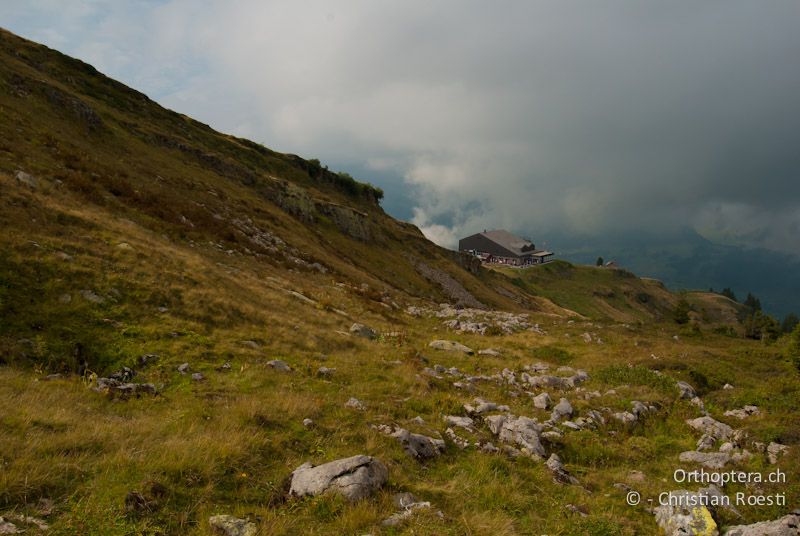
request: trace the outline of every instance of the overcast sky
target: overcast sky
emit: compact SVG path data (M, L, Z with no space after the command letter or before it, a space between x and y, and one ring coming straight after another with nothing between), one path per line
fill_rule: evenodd
M661 232L688 225L714 241L771 248L800 255L800 1L551 1L547 2L425 1L335 1L185 0L0 0L0 26L77 57L168 106L222 130L252 139L275 149L314 158L387 188L386 208L412 219L433 240L451 247L459 235L504 226L536 238L556 231L588 235L635 230Z

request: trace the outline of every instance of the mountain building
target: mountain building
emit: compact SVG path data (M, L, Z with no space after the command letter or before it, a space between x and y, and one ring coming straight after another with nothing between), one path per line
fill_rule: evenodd
M469 252L481 258L482 262L504 264L515 266L525 266L547 262L553 253L545 250L537 249L531 241L517 236L505 230L495 230L489 231L484 231L459 240L459 251Z

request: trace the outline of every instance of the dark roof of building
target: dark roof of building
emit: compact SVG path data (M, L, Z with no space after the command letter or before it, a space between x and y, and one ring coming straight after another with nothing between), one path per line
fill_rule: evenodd
M534 244L530 241L519 237L505 230L499 229L498 230L486 231L477 234L485 237L520 257L527 256L541 256L553 255L549 252L535 249Z

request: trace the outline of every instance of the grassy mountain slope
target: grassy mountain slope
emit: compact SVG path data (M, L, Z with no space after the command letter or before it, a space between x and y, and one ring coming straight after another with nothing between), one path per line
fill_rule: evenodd
M404 296L463 301L471 305L518 308L520 303L536 308L537 298L521 296L505 278L461 269L457 256L430 243L412 226L391 219L379 208L375 189L329 172L314 162L274 152L247 141L217 133L206 126L158 106L143 95L105 77L86 64L3 32L0 104L0 170L4 188L2 217L5 256L3 302L13 308L15 334L34 323L38 334L65 343L87 342L50 332L53 326L83 321L81 308L75 304L60 307L55 300L64 293L83 289L55 285L50 277L58 272L60 282L87 286L82 290L127 292L115 307L123 317L129 309L167 307L184 299L182 286L201 287L230 270L246 270L268 293L281 294L268 284L270 275L286 278L286 286L316 293L328 310L343 307L346 294L321 290L341 283L359 287L361 298L380 315L392 315L387 308L400 288ZM219 301L227 323L246 322L238 292L232 299L223 283L219 295L204 297ZM145 267L137 280L107 270L116 255L118 261L139 259ZM37 288L49 300L31 305L47 311L50 321L41 323L41 311L23 308L30 287L47 279L51 289ZM22 169L40 183L34 192L15 187L14 174ZM103 343L101 326L88 338ZM446 291L439 280L443 278L457 291ZM189 314L191 303L173 314ZM115 248L123 243L130 245L129 253ZM101 282L90 281L96 274L103 274Z
M679 327L665 317L678 298L656 283L624 274L558 263L509 274L482 269L424 239L417 229L384 215L375 189L321 169L317 164L226 135L165 109L80 62L2 31L0 35L0 517L34 515L51 525L46 534L210 534L209 515L230 514L254 521L261 534L649 534L656 528L647 506L629 507L617 482L637 487L646 498L681 486L670 480L680 452L693 449L697 438L683 420L699 415L696 406L678 398L675 379L692 382L713 416L745 430L753 440L791 445L781 464L789 484L764 488L787 493L788 506L740 507L741 518L729 512L716 513L719 524L748 522L785 515L800 500L798 374L784 355L783 343L768 345L713 333L712 324L733 321L735 306L701 294L689 296L698 313L698 328ZM550 413L533 407L525 386L497 380L503 368L520 375L533 362L586 369L591 377L581 388L552 392L553 399L568 398L582 417L591 409L626 410L637 399L657 409L631 427L614 421L545 440L546 451L558 453L580 485L557 484L540 460L459 447L448 438L442 455L423 462L407 456L399 442L372 427L392 423L435 437L446 437L443 415L464 415L463 405L478 396L508 406L511 412L545 421ZM305 460L320 463L361 453L377 457L389 467L389 484L371 498L351 505L331 495L301 499L286 496L288 477ZM490 329L486 335L455 331L442 323L457 314L481 321L481 312L438 308L441 301L510 312L539 328ZM159 394L126 398L94 390L98 379L125 366L135 369L133 381L154 383ZM396 527L384 526L397 492L411 492L432 504ZM427 343L445 337L477 349L497 348L501 354L473 356L433 350ZM472 382L427 370L436 364L494 378ZM742 424L722 412L755 403L763 412ZM501 443L477 417L474 432L457 431L472 441ZM381 332L374 341L351 335L348 330L357 321ZM763 453L739 465L746 470L771 469ZM345 407L351 396L363 401L364 410ZM284 373L269 363L283 359L292 370ZM128 508L135 491L146 501ZM188 362L189 374L176 370Z
M678 294L668 291L661 282L653 279L639 278L626 270L602 267L573 265L564 261L556 261L526 270L506 268L496 269L509 277L515 285L526 292L545 297L560 305L586 317L624 322L636 322L669 320L680 298L685 298L693 308L695 321L708 327L735 326L738 318L744 309L742 305L717 294L702 292L686 292Z

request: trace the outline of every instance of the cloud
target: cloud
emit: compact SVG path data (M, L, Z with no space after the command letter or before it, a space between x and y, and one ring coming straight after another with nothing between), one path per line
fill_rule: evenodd
M800 151L800 66L799 4L791 0L757 4L737 0L699 3L686 0L655 4L560 2L509 2L499 6L476 1L406 2L402 3L238 0L197 3L186 0L120 2L83 0L59 11L59 2L33 0L0 8L4 26L94 63L102 71L148 93L162 103L215 126L283 150L321 159L332 167L347 165L375 173L360 178L378 183L403 178L413 195L413 219L433 240L452 247L459 236L485 228L506 227L536 238L557 231L589 235L630 230L659 232L689 225L711 239L800 253Z

